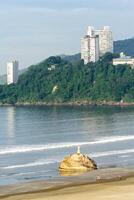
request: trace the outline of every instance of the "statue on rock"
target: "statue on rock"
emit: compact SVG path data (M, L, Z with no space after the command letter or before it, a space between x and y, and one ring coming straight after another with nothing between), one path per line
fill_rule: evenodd
M80 150L80 146L78 146L77 153L66 157L64 159L60 164L59 169L61 171L88 171L95 170L97 169L97 165L96 165L95 161L88 157L88 156L81 154Z
M78 156L80 153L81 155L80 150L80 146L78 146L77 151Z

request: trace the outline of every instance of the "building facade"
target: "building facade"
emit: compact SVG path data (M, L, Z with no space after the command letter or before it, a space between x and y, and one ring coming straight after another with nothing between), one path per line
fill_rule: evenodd
M88 28L86 36L81 39L81 59L84 59L84 63L87 64L87 63L93 61L91 62L96 62L99 58L100 57L104 55L105 53L109 52L113 53L113 36L112 32L108 26L104 26L104 28L100 30L95 30L94 27L88 26Z
M85 60L84 61L84 64L86 64L90 62L95 62L99 60L99 39L98 35L95 35L93 27L90 27L90 29L88 29L88 34L84 37L81 39L81 59Z
M113 35L112 31L111 31L109 26L104 26L103 29L99 30L95 30L95 34L98 35L99 35L99 47L100 51L99 54L100 52L100 57L104 55L105 53L109 52L113 53Z
M134 70L134 58L133 58L129 56L127 56L122 52L121 54L120 52L120 57L118 58L113 59L113 65L116 65L114 66L119 65L127 64L131 66L131 68L133 68Z
M7 83L8 85L13 83L17 83L18 79L18 69L19 65L18 61L11 61L13 62L8 62L7 65Z

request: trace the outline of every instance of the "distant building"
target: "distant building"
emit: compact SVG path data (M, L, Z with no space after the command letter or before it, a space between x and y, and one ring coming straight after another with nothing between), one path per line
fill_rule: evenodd
M86 36L81 39L81 59L83 59L85 64L89 63L90 62L95 62L99 60L99 36L97 35L95 35L93 27L90 27L90 30L88 27L88 32Z
M50 65L52 66L47 69L50 71L55 70L56 69L56 65Z
M105 27L101 30L95 30L94 27L88 26L87 34L81 40L81 59L83 59L85 64L92 61L93 62L94 62L98 61L99 57L104 55L105 53L109 52L113 53L113 36L112 32L108 26L103 26Z
M19 64L18 61L11 61L13 62L8 62L7 65L7 83L8 85L13 83L17 83L18 79L18 68Z
M113 65L117 65L126 64L130 65L134 70L134 58L133 58L129 56L127 56L122 52L121 54L120 52L120 57L118 58L113 59Z
M111 31L109 26L104 26L103 29L99 30L95 30L96 35L99 35L99 42L100 56L102 56L106 53L109 52L113 53L113 35L112 31Z

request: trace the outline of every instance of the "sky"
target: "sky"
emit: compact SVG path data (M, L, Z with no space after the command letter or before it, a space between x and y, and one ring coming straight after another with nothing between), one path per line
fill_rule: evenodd
M134 0L0 0L0 75L6 73L6 63L11 60L15 59L19 61L20 65L20 69L25 68L31 65L39 62L50 56L54 55L67 54L74 54L80 52L80 39L86 32L88 24L98 29L106 25L111 27L114 36L114 40L123 39L134 37L134 27L133 23L134 15L133 9L134 5Z

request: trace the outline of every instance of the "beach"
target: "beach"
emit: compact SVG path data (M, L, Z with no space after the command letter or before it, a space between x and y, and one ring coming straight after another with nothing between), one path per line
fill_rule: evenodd
M119 200L133 200L134 198L134 190L133 192L134 184L134 178L130 178L124 181L108 183L96 185L88 185L73 187L63 189L49 193L39 193L26 195L12 196L14 197L5 198L8 200L22 200L20 199L31 200L33 199L38 200L44 200L42 199L51 200L63 200L61 199L68 200L82 200L80 199L89 200L89 199L96 200L114 200L112 199Z
M34 199L37 200L44 200L42 199L51 200L80 200L82 199L87 200L91 199L94 200L99 200L97 199L104 200L112 199L119 200L134 200L134 170L126 169L104 169L102 170L97 170L87 174L78 176L66 177L57 180L45 181L38 181L25 184L6 186L0 187L0 199L13 200L19 200L23 199L30 200Z

